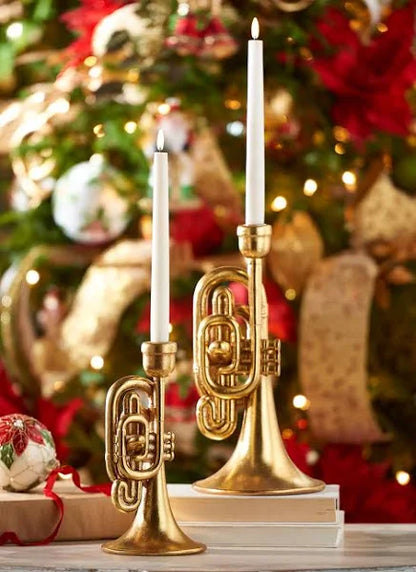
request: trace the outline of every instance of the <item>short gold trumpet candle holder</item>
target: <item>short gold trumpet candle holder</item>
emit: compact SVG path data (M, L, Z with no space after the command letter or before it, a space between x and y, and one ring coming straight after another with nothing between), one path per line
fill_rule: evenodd
M273 382L280 372L280 342L268 337L268 306L262 280L263 262L271 247L271 225L240 225L237 230L240 251L246 262L246 271L237 267L222 267L214 269L202 277L196 288L194 296L194 374L200 397L197 407L197 423L202 434L211 439L224 440L236 431L238 420L237 408L240 404L244 410L241 431L234 452L224 466L213 475L193 484L196 490L207 493L250 495L282 495L320 491L325 487L325 483L307 476L297 468L287 454L279 430L273 395ZM227 284L241 283L248 290L248 305L236 305L232 291Z
M175 366L176 344L172 342L160 343L145 342L142 346L143 366L148 378L133 376L123 378L114 383L108 392L106 404L106 465L109 476L113 481L112 488L112 500L117 509L126 512L137 511L131 527L118 539L106 542L102 547L105 552L126 555L181 555L201 552L207 548L203 544L193 541L180 529L172 512L168 496L165 473L165 462L174 459L174 434L164 432L164 413L165 385Z

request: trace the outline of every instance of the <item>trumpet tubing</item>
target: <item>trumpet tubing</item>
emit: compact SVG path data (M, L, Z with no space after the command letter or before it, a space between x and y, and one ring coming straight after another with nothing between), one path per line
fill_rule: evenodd
M246 271L237 268L225 267L212 270L201 279L195 291L194 300L194 368L196 383L200 396L197 408L197 422L202 433L211 439L220 440L227 438L237 429L237 405L242 405L244 412L240 433L235 450L226 464L213 475L193 484L200 491L225 494L258 494L275 495L315 491L323 489L324 483L308 477L296 467L287 454L279 430L274 403L272 382L280 373L280 340L268 340L268 305L262 282L263 259L270 250L271 229L270 225L248 225L238 227L239 248L246 261ZM227 282L236 282L244 286L248 295L248 306L236 304L231 288L225 286Z
M197 406L197 421L199 429L205 436L215 440L223 440L232 435L237 428L237 403L246 398L255 391L260 381L262 370L262 349L267 341L262 339L264 316L267 322L267 303L261 280L261 265L250 264L247 272L239 268L227 267L212 270L205 275L197 286L194 299L194 369L196 384L201 397ZM260 299L260 310L250 314L247 305L238 305L231 289L223 284L227 282L236 282L241 284L247 289L249 302L255 296ZM269 359L271 353L276 347L269 347Z
M115 505L122 511L130 511L137 510L142 496L142 482L156 476L164 461L173 459L174 439L171 433L164 434L163 408L164 394L164 385L162 381L158 383L147 379L134 376L130 376L118 380L110 389L107 396L106 411L106 463L109 476L113 479L112 496Z
M225 399L204 395L199 400L197 406L197 420L198 426L202 434L208 438L215 440L222 440L227 438L233 434L237 426L237 409L235 400Z

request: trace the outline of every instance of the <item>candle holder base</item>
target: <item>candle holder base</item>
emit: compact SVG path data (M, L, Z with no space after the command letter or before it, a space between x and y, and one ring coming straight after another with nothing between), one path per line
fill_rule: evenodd
M319 480L308 477L302 473L290 482L286 480L281 476L270 473L261 475L252 475L248 474L247 469L244 465L236 467L228 466L226 464L221 470L207 478L197 481L193 484L193 488L198 492L205 493L227 495L246 495L273 496L311 493L320 491L325 488L325 483Z
M103 551L113 554L124 555L157 555L161 556L176 555L183 555L202 552L206 549L205 545L189 538L178 526L171 509L167 493L164 465L155 478L151 479L143 488L143 498L132 525L121 537L107 542L102 545Z
M261 376L259 387L246 398L244 415L239 438L233 453L225 465L214 474L205 479L198 481L192 485L198 492L227 495L268 495L273 496L311 493L323 490L325 486L324 482L310 477L302 472L293 462L286 451L279 429L274 401L272 379L267 376Z

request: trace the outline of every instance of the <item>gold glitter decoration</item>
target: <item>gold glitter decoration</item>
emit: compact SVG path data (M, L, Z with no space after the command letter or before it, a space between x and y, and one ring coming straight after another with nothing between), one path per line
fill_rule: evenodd
M400 191L393 183L387 173L383 171L369 190L357 207L353 219L353 239L354 245L359 247L375 241L396 241L409 242L416 237L416 198L411 197Z
M286 291L294 291L295 295L301 291L307 278L315 266L322 257L323 253L323 241L315 225L307 212L294 212L291 222L276 222L273 227L272 242L271 250L267 259L269 269L275 281Z

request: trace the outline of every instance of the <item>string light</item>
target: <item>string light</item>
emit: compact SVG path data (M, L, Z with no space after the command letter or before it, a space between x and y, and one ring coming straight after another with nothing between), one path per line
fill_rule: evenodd
M288 428L287 428L282 431L282 435L283 439L289 439L293 437L294 433L292 429Z
M54 382L53 387L54 387L54 391L59 391L63 388L64 384L65 383L61 380L58 380Z
M388 31L388 28L386 24L382 22L379 22L376 27L377 27L377 29L380 33L384 33Z
M355 191L356 189L356 181L357 179L355 174L351 171L345 171L342 175L342 180L347 190L351 191Z
M237 137L241 136L244 132L244 124L240 121L234 121L229 123L228 123L226 127L226 131L231 135L235 137Z
M345 171L342 175L342 181L343 181L345 185L354 185L356 182L356 175L351 171Z
M104 128L103 124L98 124L94 126L93 131L97 138L101 138L105 136Z
M241 108L241 103L239 100L233 99L227 99L225 102L225 107L228 109L233 110L237 110Z
M276 197L275 197L271 204L271 208L274 212L278 212L284 210L287 206L287 199L280 195Z
M396 480L399 484L403 486L407 485L410 481L410 475L408 472L401 470L399 471L397 471L395 475Z
M173 329L173 327L172 323L169 323L169 325L168 329L169 333L172 333Z
M318 186L317 182L313 179L307 179L304 184L304 186L303 191L306 196L311 196L317 191L318 187Z
M152 217L149 215L143 215L140 221L140 224L141 232L144 238L150 240L152 236Z
M310 449L312 450L307 451L306 456L306 461L308 465L315 465L319 459L319 454L316 450Z
M34 285L38 283L40 279L40 275L36 270L32 269L26 272L26 282L30 285Z
M94 56L90 55L84 59L84 63L87 67L91 67L91 68L96 65L97 61L98 61L96 56Z
M180 2L178 5L178 7L177 11L180 16L185 16L189 13L190 9L189 4L188 4L184 2Z
M95 79L99 78L102 74L103 70L102 66L96 65L92 67L91 68L88 73L89 77Z
M334 148L335 152L340 155L346 154L345 153L345 148L341 143L337 143Z
M341 126L335 126L333 130L334 136L337 141L345 142L349 140L349 134L348 130Z
M290 288L285 291L285 296L287 300L291 301L295 299L297 295L296 291L292 288Z
M137 129L137 123L134 121L128 121L124 126L124 130L129 134L133 134Z
M171 109L171 106L167 103L163 103L158 106L158 113L162 115L166 115L170 113Z
M100 370L102 369L104 365L104 361L103 357L99 355L96 355L91 358L90 363L91 367L96 370Z
M15 22L11 24L7 28L6 32L6 36L11 40L15 40L21 37L23 33L23 24L20 22Z
M298 409L305 410L309 409L310 405L310 401L309 400L305 395L299 394L294 396L292 402L294 407Z
M104 161L104 157L102 154L98 153L95 153L90 157L89 162L93 165L101 165Z

